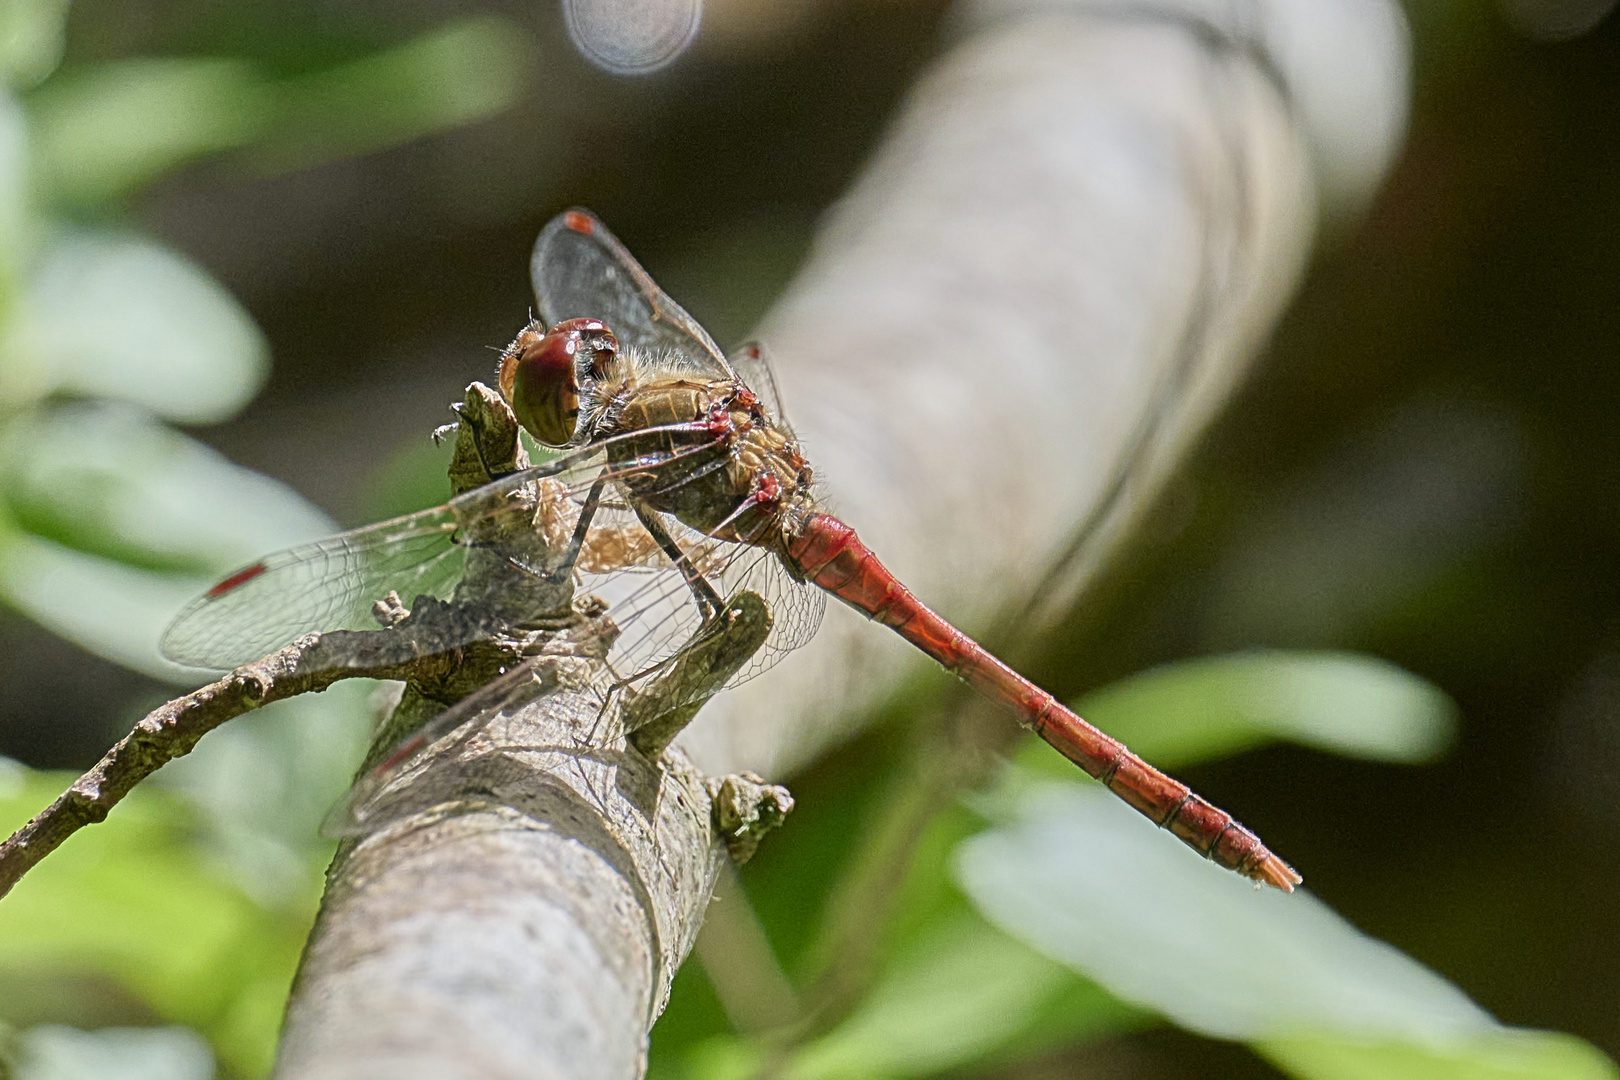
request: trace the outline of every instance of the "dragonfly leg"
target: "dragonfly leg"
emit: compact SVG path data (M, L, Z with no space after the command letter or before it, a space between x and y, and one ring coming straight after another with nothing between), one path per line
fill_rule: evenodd
M650 759L656 759L713 695L741 670L763 645L774 623L769 609L760 595L744 589L700 628L690 642L655 668L661 671L642 689L629 689L622 714L630 743Z
M559 584L571 574L586 540L594 515L600 504L602 494L608 478L608 472L605 468L593 484L583 505L572 536L555 571L546 576L548 581Z
M612 705L614 698L621 693L631 680L622 676L609 658L603 656L601 663L610 677L601 688L601 703L591 728L586 737L586 745L600 745L604 724Z
M559 585L565 582L571 574L584 544L608 478L605 470L595 481L583 505L572 536L567 546L553 564L555 568L551 570L537 568L507 552L498 552L504 562L520 573L536 578L549 585ZM454 542L461 543L459 529Z
M634 505L634 511L642 524L679 570L691 590L705 623L713 618L724 606L717 592L695 568L687 555L665 528L654 513L638 500Z

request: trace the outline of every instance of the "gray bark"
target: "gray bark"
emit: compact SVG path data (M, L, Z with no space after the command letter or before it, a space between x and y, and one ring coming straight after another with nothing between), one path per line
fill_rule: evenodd
M433 762L407 787L390 825L363 840L336 863L286 1020L276 1076L306 1078L619 1078L640 1075L649 1026L663 1006L673 973L692 946L724 847L711 835L709 798L700 777L676 754L655 766L613 734L592 700L560 693L543 699Z
M537 503L514 487L502 511L466 525L467 538L478 542L451 602L418 598L410 612L392 595L377 610L390 629L329 636L345 668L377 673L341 651L382 641L416 659L361 771L366 775L427 719L441 717L458 732L413 759L339 815L338 825L362 835L339 846L289 1005L275 1072L280 1077L625 1077L642 1072L648 1030L666 1001L674 971L693 946L721 858L744 859L792 807L786 792L737 775L707 783L666 740L689 710L662 711L663 701L700 702L754 653L768 624L746 618L721 623L706 645L637 690L602 695L612 681L605 660L614 625L598 601L573 597L569 585L513 569L551 564L545 533L531 526ZM497 393L474 382L462 404L451 486L464 492L527 466L512 412ZM764 607L746 592L730 599L727 612Z

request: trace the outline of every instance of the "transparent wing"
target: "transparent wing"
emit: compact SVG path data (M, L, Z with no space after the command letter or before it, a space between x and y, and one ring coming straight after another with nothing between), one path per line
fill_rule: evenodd
M764 672L789 652L808 642L819 626L826 600L820 588L795 580L769 548L715 540L685 526L672 517L660 515L663 526L684 553L687 564L713 588L724 605L746 590L764 600L771 622L770 632L752 659L724 684L729 688ZM705 632L705 612L684 576L664 557L658 560L661 570L654 579L635 574L593 574L581 559L580 588L608 601L610 615L621 630L608 657L619 679L632 682L658 674Z
M390 821L387 806L379 803L379 796L397 780L403 779L439 742L454 734L459 742L474 737L502 712L513 712L543 694L554 691L556 687L542 677L543 658L537 657L522 662L430 720L403 741L385 759L362 775L328 815L320 831L330 837L367 835Z
M585 317L603 320L625 346L630 346L664 366L716 378L731 378L734 374L708 333L657 285L617 239L589 211L572 208L552 220L539 235L531 260L531 277L542 320L549 326L566 319Z
M683 647L702 623L703 613L685 576L641 525L614 479L662 468L679 456L707 452L712 444L696 444L671 454L645 454L606 473L609 439L463 494L445 505L274 553L230 574L183 609L161 639L163 653L178 663L223 670L262 658L307 633L379 628L375 605L393 591L409 606L421 595L488 602L512 623L551 612L512 609L525 599L501 595L502 574L519 590L539 575L567 580L564 566L584 503L601 482L604 496L572 565L579 588L601 594L622 631L614 656L617 669L626 677L658 664ZM744 588L758 593L771 608L774 624L770 639L743 676L748 677L812 636L819 620L820 591L796 583L765 549L710 539L667 516L658 515L694 570L725 598ZM476 597L459 595L457 587L477 577L483 591ZM478 573L468 576L469 560L478 560Z
M160 642L163 655L179 663L205 668L229 669L270 654L310 631L378 629L371 607L391 590L408 599L424 592L444 598L465 567L465 549L452 540L458 522L447 506L275 553L231 574L188 605L165 632Z
M762 402L778 427L784 429L792 437L797 439L783 405L773 367L758 342L749 342L738 348L729 358L729 362L737 374Z
M602 474L608 442L595 444L463 494L445 505L278 552L231 573L183 609L161 638L162 653L177 662L202 668L227 669L256 660L313 631L378 629L374 605L393 591L408 605L421 593L448 600L466 572L469 556L544 574L558 570L547 559L567 548L580 501ZM678 455L644 455L618 473L656 470ZM700 443L680 453L699 453L708 448Z

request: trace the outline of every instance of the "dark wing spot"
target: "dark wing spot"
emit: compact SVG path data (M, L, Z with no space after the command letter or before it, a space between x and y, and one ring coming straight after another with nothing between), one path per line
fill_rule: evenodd
M265 572L267 568L264 563L259 562L239 570L225 578L210 588L205 595L207 599L216 599L228 593Z

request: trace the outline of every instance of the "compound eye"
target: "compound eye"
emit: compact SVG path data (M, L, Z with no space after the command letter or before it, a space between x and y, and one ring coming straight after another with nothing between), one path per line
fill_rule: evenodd
M588 362L588 373L592 378L601 379L607 375L609 367L617 354L619 345L615 335L602 321L590 318L576 318L559 323L552 332L567 331L578 336L583 359Z
M501 388L520 424L542 444L555 447L567 445L574 436L579 410L578 386L575 373L575 358L582 344L580 332L561 326L543 335L526 330L503 357L500 376Z

